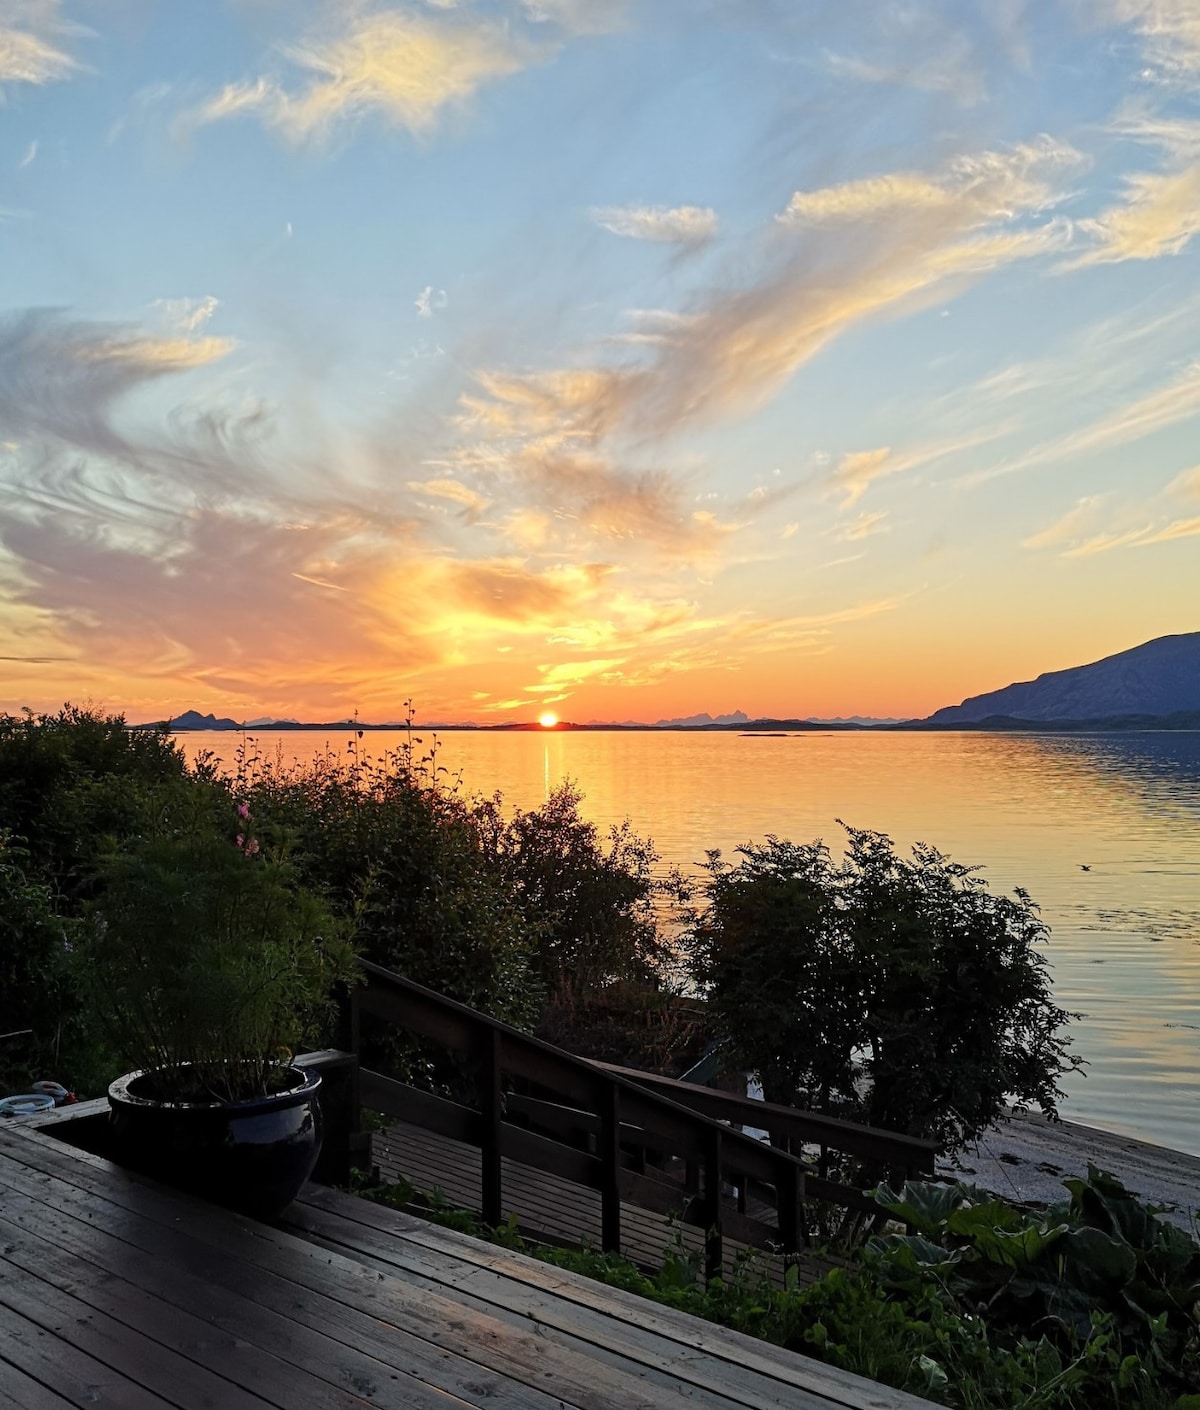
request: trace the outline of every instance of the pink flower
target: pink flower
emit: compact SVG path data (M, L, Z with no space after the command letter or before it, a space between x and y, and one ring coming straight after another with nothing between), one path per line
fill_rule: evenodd
M243 819L248 819L250 815L249 805L245 802L238 805L237 812L238 816Z
M239 833L235 839L235 845L240 849L245 846L245 839L244 835Z
M250 856L256 855L259 851L259 844L257 840L252 838L245 846L245 855Z

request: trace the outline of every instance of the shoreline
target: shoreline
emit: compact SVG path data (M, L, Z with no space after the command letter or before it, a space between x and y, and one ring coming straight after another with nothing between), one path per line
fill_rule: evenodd
M1125 1135L1064 1120L1053 1122L1037 1113L1011 1113L985 1134L976 1145L963 1148L956 1163L944 1159L938 1162L938 1174L978 1185L996 1195L1017 1203L1047 1204L1067 1198L1063 1179L1086 1176L1089 1163L1121 1180L1128 1190L1146 1202L1163 1208L1163 1217L1196 1237L1200 1205L1200 1157Z

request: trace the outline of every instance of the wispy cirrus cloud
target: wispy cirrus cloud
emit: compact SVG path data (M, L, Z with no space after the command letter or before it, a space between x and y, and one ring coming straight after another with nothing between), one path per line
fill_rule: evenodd
M887 511L872 511L862 513L840 528L835 536L842 540L853 542L877 535L890 532L890 526L886 521L888 517Z
M622 207L594 207L589 213L594 222L615 235L637 240L695 246L710 240L716 233L718 226L717 214L711 208L688 205L676 207L633 205Z
M838 460L827 482L827 492L841 497L841 509L846 510L856 505L871 486L879 480L912 472L987 443L1004 432L1003 424L975 428L958 437L895 450L890 447L881 447L865 451L847 453Z
M500 507L515 491L520 501L503 522L514 544L527 551L579 550L588 540L651 544L673 558L694 559L721 554L739 527L767 509L766 499L700 510L688 492L688 479L666 450L673 438L713 421L746 414L771 398L796 371L842 333L866 320L918 306L947 284L958 288L1012 262L1060 250L1067 235L1052 213L1080 159L1072 149L1045 137L1015 148L961 156L929 172L904 172L798 193L771 227L730 255L739 274L733 287L716 287L680 309L637 314L638 336L609 340L610 345L632 349L626 359L533 371L482 369L459 402L459 445L441 468ZM862 452L842 458L830 483L849 508L877 478L908 472L996 433L973 431L940 446Z
M1042 465L1067 461L1088 453L1099 452L1137 441L1168 427L1191 419L1200 413L1200 362L1191 362L1161 386L1136 396L1073 432L1043 441L1017 457L964 477L963 484L974 485L1002 475L1020 472Z
M1194 0L1084 0L1085 7L1104 23L1128 26L1138 37L1146 65L1145 75L1159 82L1178 83L1190 86L1200 80L1200 9Z
M654 574L622 577L613 562L578 554L496 551L504 526L482 518L493 506L465 481L446 475L361 487L328 473L322 457L277 444L275 417L259 404L241 414L216 396L164 414L136 401L138 392L165 379L196 376L229 351L220 339L159 337L144 330L29 312L0 324L0 564L5 580L8 630L0 647L35 672L41 659L69 657L79 682L121 677L153 697L218 699L272 709L301 708L332 718L356 706L388 711L412 689L436 709L440 682L487 659L510 663L507 688L492 693L503 711L553 642L557 671L535 695L561 694L589 676L588 662L646 658L682 620L696 617L694 604L662 604ZM526 479L510 479L495 514L540 514L572 524L581 542L599 539L616 550L650 523L665 542L691 514L675 486L642 476L531 458ZM199 305L175 309L175 321L192 322Z
M554 26L568 33L588 35L609 33L623 25L631 0L523 0L522 9L526 17L533 23Z
M488 500L476 491L457 480L432 478L424 481L409 480L408 484L409 488L420 493L455 504L472 520L478 517L488 506Z
M29 311L0 319L0 425L14 441L50 439L87 452L123 457L132 453L129 440L113 426L112 413L117 404L138 389L172 374L207 366L225 357L235 345L230 339L215 336L155 335L124 325L76 322L48 311Z
M8 0L0 14L0 83L22 83L38 85L66 79L83 67L65 46L67 40L89 34L88 30L64 19L60 0Z
M290 78L271 73L228 86L183 114L178 125L185 132L238 116L253 116L296 145L325 143L341 130L371 115L418 134L430 131L448 108L464 102L485 86L544 59L549 51L517 34L507 24L449 10L437 15L399 8L370 11L338 6L328 29L280 51L295 76Z
M1142 117L1115 123L1114 132L1142 143L1159 147L1164 153L1163 171L1131 173L1124 178L1124 200L1095 217L1078 221L1078 229L1095 243L1063 266L1067 269L1132 260L1150 260L1181 253L1200 231L1200 123L1185 120L1165 121Z
M823 63L830 72L851 82L904 87L935 95L944 95L969 108L987 97L987 57L998 36L1009 54L1020 49L1020 6L1004 0L986 7L992 30L984 44L976 44L956 7L927 2L923 5L885 6L872 17L872 25L857 29L858 52L826 50Z
M1113 494L1083 496L1056 520L1022 540L1022 547L1033 550L1055 549L1064 558L1084 558L1121 548L1150 547L1200 535L1200 514L1179 514L1179 501L1200 501L1200 465L1181 472L1159 492L1140 502L1115 502Z

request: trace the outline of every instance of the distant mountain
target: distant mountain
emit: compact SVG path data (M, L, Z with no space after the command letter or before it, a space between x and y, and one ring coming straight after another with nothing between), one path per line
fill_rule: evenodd
M210 713L202 714L195 710L188 710L179 715L172 717L169 722L172 731L235 730L242 728L240 723L228 718L219 718Z
M716 724L742 724L748 722L748 716L740 710L714 717L706 712L690 716L670 719L661 719L655 722L654 728L696 728Z
M937 711L925 722L933 726L977 723L996 716L1025 721L1087 721L1128 716L1155 717L1200 710L1200 632L1162 637L1088 665L1044 674L1032 681L1017 683Z

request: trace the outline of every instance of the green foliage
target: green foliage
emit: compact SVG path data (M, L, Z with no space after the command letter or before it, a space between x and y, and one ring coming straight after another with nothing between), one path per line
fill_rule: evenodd
M654 985L661 947L653 909L653 848L626 825L612 828L606 840L579 812L582 796L565 783L539 809L506 813L500 797L467 798L437 763L437 741L422 755L423 739L416 735L401 748L374 762L352 751L348 760L326 755L309 765L288 767L247 754L232 787L252 803L263 836L286 842L302 876L352 922L359 953L407 977L518 1026L533 1027L548 998L572 1002L622 980Z
M74 1006L63 993L70 983L65 964L66 928L58 913L52 886L34 876L29 850L0 832L0 993L3 997L2 1032L29 1031L0 1044L0 1092L24 1088L48 1071L54 1071L64 1038L62 1027Z
M177 1100L235 1100L268 1093L292 1051L319 1032L335 983L353 982L356 972L351 951L325 905L297 882L287 862L268 856L251 833L252 819L246 806L237 811L222 788L199 782L185 799L165 802L162 832L133 840L109 857L100 872L101 894L90 904L77 953L86 988L115 1053L125 1067L151 1070L157 1096ZM223 836L215 821L224 813L228 819Z
M1124 1376L1131 1390L1141 1375L1172 1369L1188 1392L1200 1392L1200 1244L1128 1193L1117 1178L1089 1166L1088 1179L1065 1181L1070 1200L1033 1214L1015 1210L973 1187L908 1184L899 1193L883 1187L876 1196L880 1204L913 1232L878 1236L869 1246L891 1287L909 1290L932 1278L962 1306L986 1306L991 1326L1011 1335L1033 1327L1068 1360L1101 1333L1120 1358L1134 1357Z
M0 716L0 830L24 841L32 870L71 905L94 894L98 858L151 823L164 786L183 783L189 771L181 748L161 730L128 730L122 716L107 715L96 709L67 705L55 715Z
M628 821L611 828L604 843L595 825L580 816L581 792L568 780L559 785L540 808L503 818L499 796L476 804L472 817L485 833L487 851L498 869L506 891L514 899L534 941L534 971L539 985L556 1003L570 1005L619 982L650 987L657 985L665 950L655 919L653 867L658 858L651 843L634 834Z
M96 894L102 858L151 825L163 791L182 786L188 769L181 750L160 731L128 731L122 717L68 705L56 714L0 715L0 990L4 1011L1 1029L33 1028L32 1036L0 1049L0 1092L26 1086L30 1081L51 1076L81 1091L93 1090L113 1074L67 954L83 905Z
M263 839L287 848L302 880L325 896L352 927L355 948L361 955L453 998L520 1026L532 1024L541 996L533 973L531 928L485 848L485 838L466 799L444 781L433 758L420 759L411 746L374 763L326 755L305 766L285 767L275 762L250 759L232 786L253 807Z
M718 1031L728 1036L728 1062L759 1073L767 1098L938 1140L944 1149L957 1147L987 1129L1011 1098L1055 1115L1060 1075L1077 1064L1061 1031L1070 1016L1052 1003L1045 960L1038 949L1047 932L1027 894L994 897L974 869L952 862L933 847L918 845L910 862L898 857L884 835L848 827L848 852L839 866L822 843L802 845L770 836L765 844L744 846L736 868L710 853L703 907L690 913L685 939L692 975L709 998Z

